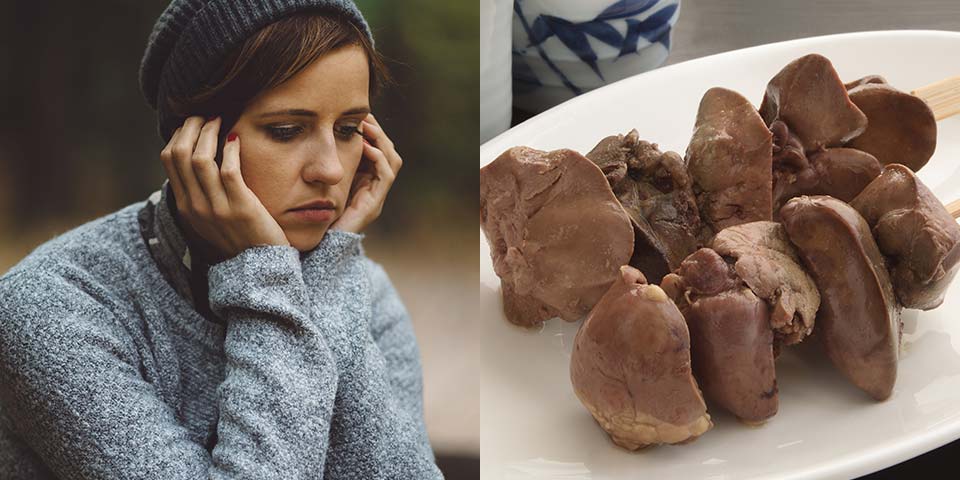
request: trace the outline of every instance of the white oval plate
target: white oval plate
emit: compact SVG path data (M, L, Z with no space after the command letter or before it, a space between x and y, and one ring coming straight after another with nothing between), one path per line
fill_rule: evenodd
M885 468L960 438L960 282L954 282L942 307L928 312L905 311L904 336L897 383L891 399L876 403L842 379L811 341L785 353L777 362L780 405L778 415L762 427L748 428L717 408L709 408L716 426L690 445L656 447L633 453L615 447L573 393L568 372L572 339L579 324L550 319L541 331L529 332L508 324L502 313L498 278L493 271L486 239L480 232L480 307L484 315L482 368L481 476L485 479L561 479L682 478L686 479L795 478L850 478ZM845 82L872 73L884 75L894 86L907 91L960 73L960 64L950 60L960 49L960 33L931 31L882 31L825 36L760 46L692 60L626 79L568 101L498 136L480 147L481 167L511 146L524 145L545 150L569 148L585 153L605 136L637 128L644 139L659 143L662 149L685 152L701 95L712 86L732 88L759 105L767 81L791 60L814 51L829 57ZM943 202L960 197L960 116L940 121L937 151L919 175Z

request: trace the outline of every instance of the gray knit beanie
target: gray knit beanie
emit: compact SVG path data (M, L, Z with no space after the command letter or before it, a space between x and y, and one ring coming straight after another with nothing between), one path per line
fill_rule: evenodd
M353 22L373 41L369 26L352 0L173 0L159 17L152 31L140 65L139 80L142 93L158 115L158 129L161 137L166 143L183 120L157 101L164 95L188 95L199 91L210 79L230 52L250 36L271 23L291 14L308 10L328 11L339 14Z

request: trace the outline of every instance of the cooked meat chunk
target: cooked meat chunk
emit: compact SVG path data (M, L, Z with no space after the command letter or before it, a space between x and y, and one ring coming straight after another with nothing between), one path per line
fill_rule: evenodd
M773 178L774 218L778 219L778 211L788 199L802 195L827 195L849 202L868 184L880 174L881 166L875 157L865 152L850 148L828 148L807 154L799 140L784 123L778 120L770 126L774 136L773 157Z
M821 305L816 321L817 334L828 356L841 373L856 386L879 401L890 397L896 379L900 330L899 310L882 256L866 221L848 204L828 196L801 196L788 201L780 212L783 224L791 241L796 247L808 271L813 277L820 291Z
M731 267L716 252L709 248L701 248L689 256L675 273L667 275L660 286L673 298L681 298L687 302L676 302L679 306L683 307L684 303L691 303L697 297L716 295L725 291L740 287L742 282Z
M658 281L671 270L666 253L667 249L653 233L652 227L643 219L638 219L633 222L635 241L633 254L629 261L630 265L642 271L647 276Z
M810 54L792 61L769 81L759 112L768 126L779 120L785 123L797 136L808 153L822 148L840 146L863 132L867 127L867 118L848 97L846 89L829 60L819 54Z
M721 256L735 260L734 267L737 274L755 295L767 302L770 309L770 325L774 332L778 344L795 344L811 333L820 303L820 296L814 281L801 265L795 249L787 237L782 225L774 222L760 221L727 228L717 234L710 246Z
M772 210L772 135L751 103L737 92L721 88L710 88L701 99L693 135L686 153L686 161L698 207L707 231L702 235L705 239L726 227L759 220L771 220Z
M956 274L960 263L960 227L943 205L907 166L891 163L885 167L882 174L870 184L851 203L871 227L881 252L887 256L891 266L891 277L898 299L905 307L928 310L941 305L948 286Z
M868 75L851 82L845 83L844 86L848 91L852 89L861 85L870 84L888 84L887 80L883 77L879 75Z
M875 157L861 150L842 148L828 148L813 154L809 157L812 168L817 175L818 181L818 187L810 194L828 195L846 202L852 200L868 184L880 174L881 166Z
M589 311L619 275L618 268L631 258L634 240L629 217L614 195L599 168L580 154L570 150L545 152L525 147L514 147L480 170L480 223L489 243L494 270L500 278L505 313L508 320L520 326L533 327L556 315L570 321L579 319Z
M595 306L577 332L570 367L571 380L575 393L616 445L631 450L662 443L673 444L693 440L713 427L703 399L691 371L690 342L687 326L676 306L657 285L648 285L641 272L630 266L622 266L618 279Z
M762 422L775 415L778 410L778 395L773 352L773 334L769 327L768 308L764 301L755 296L749 288L740 288L716 295L702 298L690 305L685 314L693 341L692 357L697 375L708 397L747 423L754 424Z
M656 283L669 271L676 268L684 258L695 250L701 222L689 177L681 157L674 152L661 152L655 144L640 140L638 131L632 130L626 135L615 135L603 139L586 157L599 166L604 173L614 193L629 214L636 232L635 260L630 263L643 271L647 278Z
M686 320L690 332L693 369L706 396L747 423L753 424L762 422L775 415L778 409L778 399L774 363L773 332L770 326L769 306L744 285L732 267L714 251L703 247L684 260L678 272L665 276L662 288L678 305Z
M932 111L924 100L908 93L899 91L888 84L870 83L853 88L849 92L850 98L868 118L868 125L864 132L849 142L848 146L873 154L884 165L894 163L904 164L916 172L927 163L935 151L937 134L936 120Z

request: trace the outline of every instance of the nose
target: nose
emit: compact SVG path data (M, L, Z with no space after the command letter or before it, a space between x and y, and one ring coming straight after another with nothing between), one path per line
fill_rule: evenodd
M305 182L310 183L314 183L318 182L330 185L338 184L344 177L345 173L339 157L335 139L331 135L330 138L324 138L317 142L317 146L309 152L306 162L302 170L302 176Z

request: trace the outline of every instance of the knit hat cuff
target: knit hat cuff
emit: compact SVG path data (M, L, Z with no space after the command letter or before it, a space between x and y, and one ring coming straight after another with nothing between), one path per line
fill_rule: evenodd
M160 98L196 92L206 84L228 54L248 37L271 23L294 13L310 10L340 14L353 23L373 42L369 27L356 5L350 0L211 0L197 9L184 8L192 2L184 2L177 8L168 7L159 21L168 24L151 35L150 46L141 66L141 86L152 107L158 110L160 134L165 139L169 137L179 120L162 105L158 105Z

